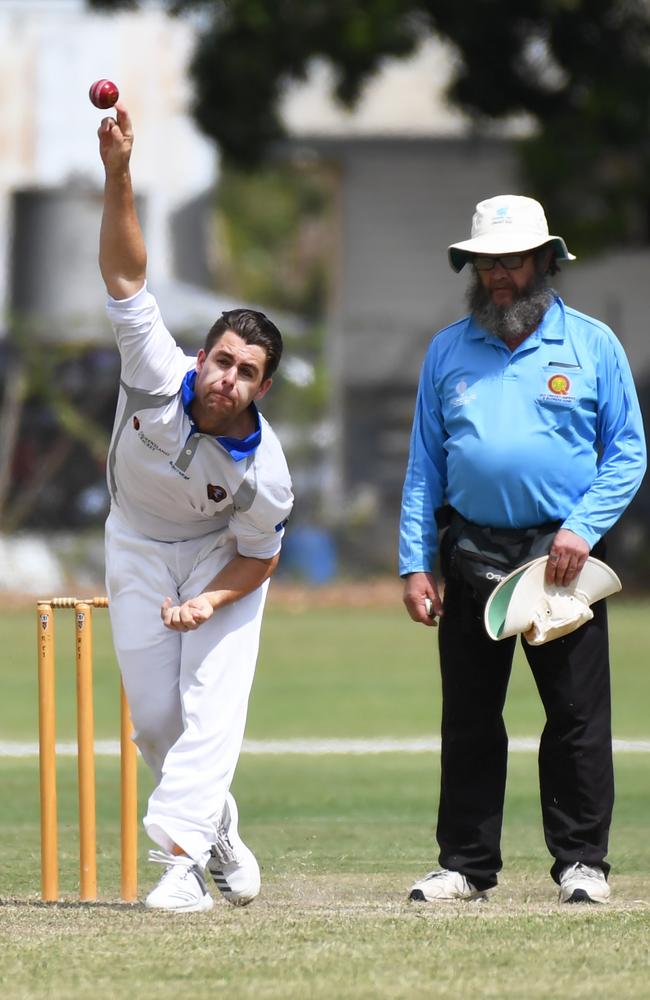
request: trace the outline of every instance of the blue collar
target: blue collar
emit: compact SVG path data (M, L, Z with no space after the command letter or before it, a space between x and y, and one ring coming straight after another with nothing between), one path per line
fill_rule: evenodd
M261 442L261 423L259 413L255 404L251 402L250 406L255 422L255 428L253 432L243 439L224 436L215 436L215 440L229 453L233 460L238 461L247 457L253 453ZM192 369L186 373L182 383L181 391L183 408L190 420L191 426L191 433L198 433L199 429L194 421L191 410L192 404L195 398L195 390L196 370Z

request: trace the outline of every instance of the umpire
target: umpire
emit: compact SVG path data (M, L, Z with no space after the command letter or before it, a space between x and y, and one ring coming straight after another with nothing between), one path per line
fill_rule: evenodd
M430 626L440 617L439 644L442 685L441 785L437 829L440 867L414 883L409 898L422 901L485 898L502 866L500 847L508 744L502 713L517 639L491 640L483 627L483 611L491 583L484 566L492 564L491 582L533 557L548 554L545 582L565 587L575 579L590 555L604 557L603 536L619 518L640 486L646 463L642 418L629 366L620 343L607 326L566 306L548 284L560 261L574 260L561 237L550 235L542 205L529 198L502 194L477 204L470 239L449 246L449 263L455 272L470 264L469 315L434 335L422 367L403 494L400 534L400 574L404 580L404 602L412 620ZM547 716L539 751L539 775L544 833L561 902L605 902L609 896L607 850L614 796L608 639L605 601L597 602L593 619L571 634L539 646L522 644ZM444 601L434 572L440 527L448 525L439 548Z

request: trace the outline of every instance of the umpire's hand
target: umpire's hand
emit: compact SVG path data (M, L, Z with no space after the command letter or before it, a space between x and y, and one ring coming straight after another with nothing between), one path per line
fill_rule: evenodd
M582 537L567 529L560 529L555 536L552 543L546 567L545 580L547 584L565 587L571 583L582 569L589 555L590 549L588 543Z
M436 580L433 574L429 572L418 572L407 575L404 579L403 601L412 620L430 627L437 625L438 618L442 615L442 604Z

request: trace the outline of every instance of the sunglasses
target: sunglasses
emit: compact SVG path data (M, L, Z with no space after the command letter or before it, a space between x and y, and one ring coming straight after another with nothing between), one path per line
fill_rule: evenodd
M473 267L478 271L487 271L493 269L497 262L506 270L515 270L521 268L525 260L532 254L528 253L522 254L509 254L501 256L473 256L472 261Z

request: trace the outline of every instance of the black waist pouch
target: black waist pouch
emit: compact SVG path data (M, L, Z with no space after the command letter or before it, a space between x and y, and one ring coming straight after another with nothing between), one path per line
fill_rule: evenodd
M447 577L461 579L470 585L479 599L486 600L496 585L512 571L531 560L548 554L554 537L562 522L551 522L526 529L498 529L477 525L465 519L456 510L451 510L447 529L441 545L442 573Z

